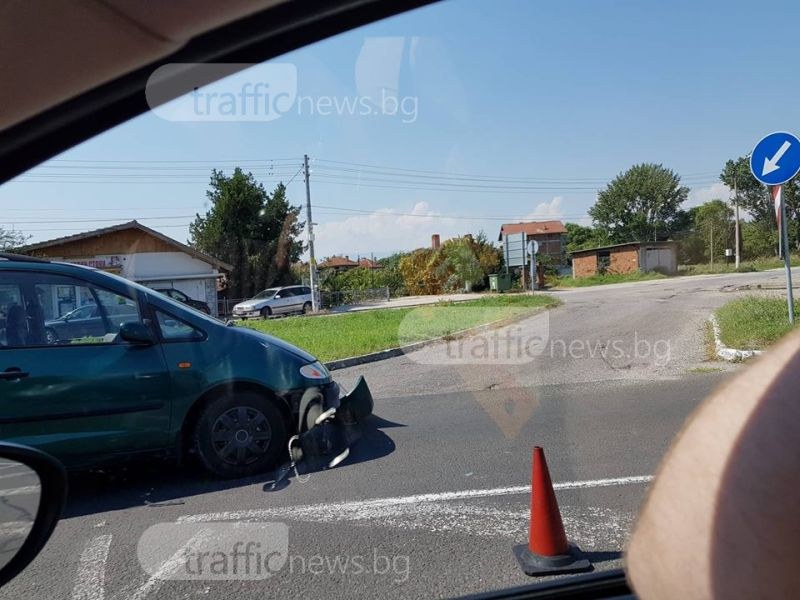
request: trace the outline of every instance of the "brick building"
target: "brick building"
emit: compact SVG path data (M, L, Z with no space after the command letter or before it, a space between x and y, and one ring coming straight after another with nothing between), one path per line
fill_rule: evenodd
M547 256L553 265L564 265L565 257L563 248L565 244L564 239L567 231L561 221L543 221L541 222L510 223L501 225L498 241L502 242L504 236L524 232L526 236L526 242L537 240L539 247L538 256Z
M573 277L578 278L587 277L601 273L625 274L638 271L647 272L657 270L666 274L674 274L677 270L677 242L632 242L572 252L572 269Z

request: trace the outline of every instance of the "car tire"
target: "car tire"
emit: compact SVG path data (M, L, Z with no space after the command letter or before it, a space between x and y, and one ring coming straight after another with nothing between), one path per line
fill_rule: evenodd
M305 302L302 308L302 312L303 314L307 314L312 310L312 306L311 302Z
M57 334L53 328L47 327L45 330L45 340L48 345L54 345L58 343L59 339Z
M272 312L271 308L267 306L268 307L264 307L261 311L261 315L263 319L266 319L272 316Z
M239 392L214 399L201 410L194 431L194 449L203 467L210 473L218 477L227 479L253 476L274 466L286 450L288 438L287 426L279 409L269 398L254 392Z

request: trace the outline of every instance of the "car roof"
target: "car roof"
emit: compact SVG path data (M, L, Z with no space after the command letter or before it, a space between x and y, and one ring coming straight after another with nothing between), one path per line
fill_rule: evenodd
M227 63L232 73L350 29L432 2L434 0L329 0L319 3L282 0L195 0L191 2L137 2L133 0L87 0L83 2L49 2L45 11L35 2L4 2L3 23L14 24L3 29L3 85L0 89L0 105L5 109L0 117L0 182L5 181L69 148L214 79L203 63ZM163 65L180 64L183 68L167 73L162 69L152 83L151 78Z

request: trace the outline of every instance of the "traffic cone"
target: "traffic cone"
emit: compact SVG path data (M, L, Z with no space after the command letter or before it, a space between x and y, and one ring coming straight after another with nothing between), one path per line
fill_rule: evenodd
M529 538L528 544L515 546L513 552L525 574L532 576L579 572L591 570L593 565L583 555L577 546L568 543L544 454L543 448L536 446L533 451L531 511Z

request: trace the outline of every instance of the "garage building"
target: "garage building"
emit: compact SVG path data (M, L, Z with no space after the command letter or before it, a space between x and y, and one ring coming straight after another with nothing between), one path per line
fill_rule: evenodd
M667 242L633 242L576 251L572 252L572 273L574 278L581 278L604 273L621 274L639 271L644 272L658 271L667 274L675 274L677 270L677 242L665 241Z
M152 288L172 288L182 291L191 298L207 303L213 315L217 315L218 307L217 296L218 280L233 269L231 265L188 246L135 221L33 244L19 250L23 253L53 260L85 265L111 272ZM54 307L45 307L49 318L59 317L80 305L80 298L70 297L70 288L64 287L63 296L54 301Z

